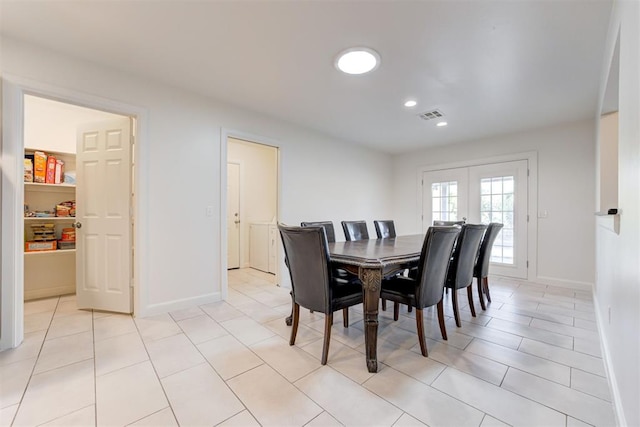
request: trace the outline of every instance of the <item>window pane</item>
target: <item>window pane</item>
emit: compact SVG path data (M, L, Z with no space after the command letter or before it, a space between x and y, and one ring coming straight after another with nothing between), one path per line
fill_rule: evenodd
M481 182L481 195L486 195L491 194L491 180L489 179L482 179Z
M511 212L505 212L504 217L504 228L509 229L513 229L514 227L513 217L513 213Z
M514 195L512 194L504 194L503 197L503 209L506 211L513 211L514 209Z
M503 223L503 213L501 212L492 212L491 215L491 222L499 223Z
M488 196L481 196L481 212L487 212L491 211L491 196L487 195Z
M491 189L492 194L502 194L502 177L497 177L492 179L492 191Z
M436 183L432 184L432 197L440 197L441 190L440 187L441 187L439 183Z
M503 184L503 192L506 193L513 193L514 191L514 181L513 177L504 177Z
M491 221L491 216L490 212L482 212L481 215L481 223L485 224L489 224Z
M492 195L491 197L491 201L492 205L491 207L493 211L502 211L502 196L500 195Z

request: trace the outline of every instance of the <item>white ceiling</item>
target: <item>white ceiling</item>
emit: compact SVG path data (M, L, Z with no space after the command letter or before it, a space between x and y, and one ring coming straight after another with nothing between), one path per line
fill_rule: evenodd
M345 140L389 152L398 152L509 133L564 122L595 117L606 33L612 0L340 1L43 1L1 1L1 34L30 42L73 56L118 68L290 122ZM357 77L343 74L332 67L336 54L345 48L364 45L379 51L383 62L375 72ZM450 126L437 128L434 121L422 121L417 114L436 108L443 112ZM418 100L418 106L408 110L402 104L408 97Z

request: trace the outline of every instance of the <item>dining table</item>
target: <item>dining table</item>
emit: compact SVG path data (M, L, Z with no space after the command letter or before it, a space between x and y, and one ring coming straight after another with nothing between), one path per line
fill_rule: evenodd
M366 364L369 372L377 373L377 349L378 309L382 279L397 272L416 266L419 260L425 236L421 234L392 237L391 238L338 242L328 244L332 266L343 269L358 276L363 285L363 304L366 357Z

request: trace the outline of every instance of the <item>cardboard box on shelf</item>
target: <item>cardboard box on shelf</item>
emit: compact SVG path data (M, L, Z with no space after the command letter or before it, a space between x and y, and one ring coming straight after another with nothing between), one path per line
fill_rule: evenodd
M45 178L45 183L52 184L56 183L55 182L56 158L56 157L52 155L50 155L47 159L47 166Z
M29 241L25 242L25 252L46 251L51 251L57 249L57 240L51 241Z
M34 154L34 182L39 183L46 183L47 156L44 152L36 151Z
M64 179L64 163L61 159L56 159L55 173L54 182L55 184L59 184L63 183Z
M24 161L24 182L33 182L34 177L33 174L33 162L30 158L25 158Z

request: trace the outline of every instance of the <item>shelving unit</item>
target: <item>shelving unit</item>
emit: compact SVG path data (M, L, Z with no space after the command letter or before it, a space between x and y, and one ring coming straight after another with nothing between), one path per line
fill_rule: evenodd
M75 292L76 284L76 268L75 249L59 249L48 251L24 252L24 299L28 300L67 294ZM24 202L29 211L55 211L55 206L61 202L75 199L75 184L51 184L24 182ZM56 239L61 239L62 228L71 227L77 218L70 217L24 217L24 223L25 241L33 240L31 225L53 223ZM67 153L57 153L48 151L47 154L51 154L64 161L66 171L75 171L75 154ZM24 154L31 154L35 151L27 149Z

